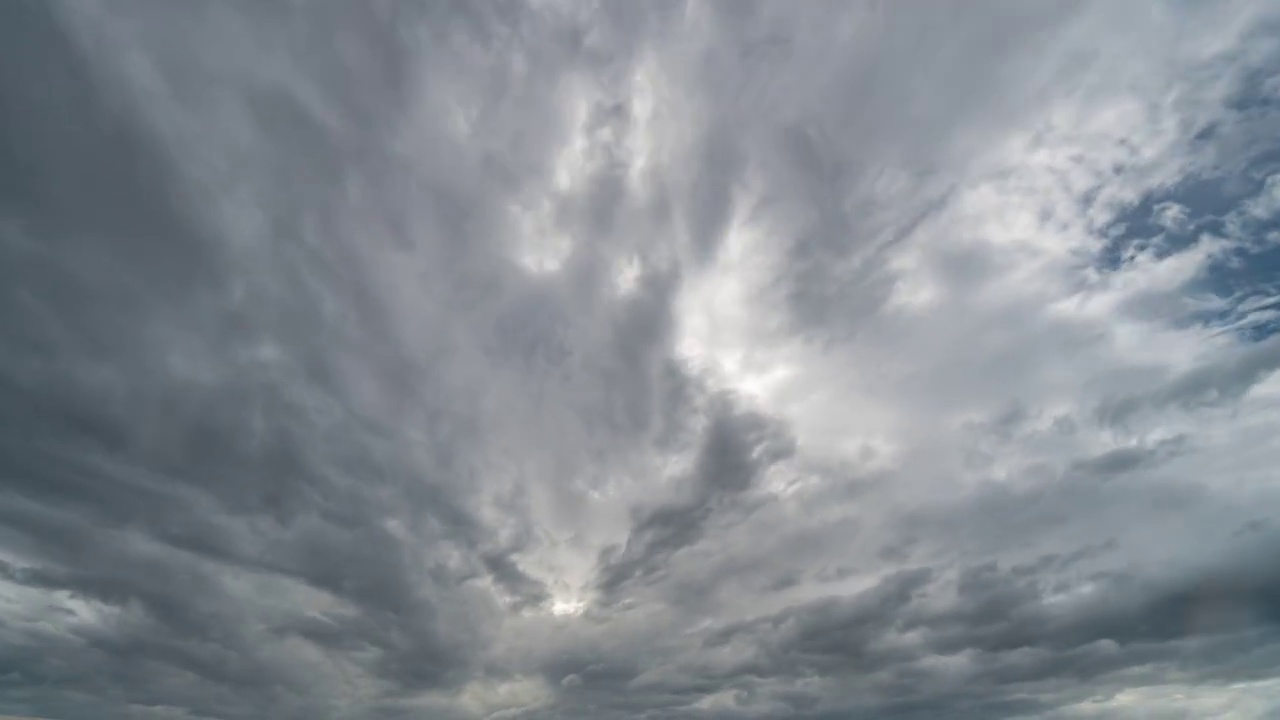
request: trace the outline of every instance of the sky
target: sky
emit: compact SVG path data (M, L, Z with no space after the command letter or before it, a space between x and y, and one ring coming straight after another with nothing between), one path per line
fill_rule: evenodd
M589 2L9 0L0 17L0 715L58 720L636 720L1023 718L1280 719L1280 125L1280 3L1249 1Z

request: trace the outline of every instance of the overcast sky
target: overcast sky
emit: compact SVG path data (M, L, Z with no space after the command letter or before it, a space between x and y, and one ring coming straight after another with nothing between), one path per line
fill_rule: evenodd
M61 720L255 720L1119 718L1280 718L1280 179L1280 3L1258 1L559 2L12 0L0 3L0 714Z

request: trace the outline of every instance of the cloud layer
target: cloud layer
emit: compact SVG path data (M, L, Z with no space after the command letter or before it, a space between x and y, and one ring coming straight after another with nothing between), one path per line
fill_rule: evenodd
M602 3L225 2L181 7L158 0L3 4L0 20L0 712L61 720L311 718L1276 718L1280 660L1280 375L1280 14L1268 3Z

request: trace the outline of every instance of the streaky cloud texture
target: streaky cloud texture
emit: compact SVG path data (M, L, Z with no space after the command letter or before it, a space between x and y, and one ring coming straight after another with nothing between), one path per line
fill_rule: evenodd
M439 719L1280 718L1280 24L1280 7L1262 0L1102 2L559 2L10 0L0 17L0 714L52 720Z

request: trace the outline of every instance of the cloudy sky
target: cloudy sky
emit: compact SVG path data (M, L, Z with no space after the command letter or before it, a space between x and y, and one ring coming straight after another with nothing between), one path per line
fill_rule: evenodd
M1265 0L1201 2L556 2L9 0L0 18L0 714L61 720L469 720L473 719L1280 718L1280 199L1280 5Z

